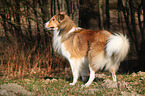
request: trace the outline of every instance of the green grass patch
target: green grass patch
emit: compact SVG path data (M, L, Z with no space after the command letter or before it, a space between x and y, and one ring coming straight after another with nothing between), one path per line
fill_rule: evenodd
M140 94L145 95L145 77L145 73L141 72L144 73L140 75L138 71L138 73L128 74L119 74L117 75L118 83L117 81L117 86L113 88L112 88L108 86L112 86L114 84L108 85L104 85L107 84L105 80L109 80L112 81L112 77L111 79L109 75L104 75L107 76L103 79L97 79L88 87L81 87L82 84L85 84L80 80L75 84L77 85L71 86L69 85L70 81L68 80L71 78L66 78L61 76L55 77L58 79L53 78L49 78L49 77L44 79L44 78L29 77L16 79L15 80L5 79L0 80L0 85L12 83L17 83L17 84L22 86L24 89L33 93L37 96L47 96L51 95L56 96L67 96L84 95L97 95L95 96L102 95L113 95L113 96L125 94Z

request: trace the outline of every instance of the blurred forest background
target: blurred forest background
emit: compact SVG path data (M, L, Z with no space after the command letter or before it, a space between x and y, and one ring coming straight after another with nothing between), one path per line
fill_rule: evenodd
M121 32L127 35L130 41L130 51L126 60L122 63L120 67L119 72L123 73L126 72L133 72L141 70L145 71L145 21L144 23L145 17L145 0L0 0L0 60L0 76L14 77L25 76L31 74L37 74L42 76L46 76L56 72L61 73L69 66L68 62L64 58L53 51L52 44L52 32L44 29L44 23L48 21L52 16L60 11L66 12L73 20L80 27L89 29L94 30L104 30L102 29L108 30L113 33Z

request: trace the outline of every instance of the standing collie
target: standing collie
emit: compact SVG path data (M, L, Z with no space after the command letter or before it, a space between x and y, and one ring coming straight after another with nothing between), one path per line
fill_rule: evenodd
M113 35L109 32L105 30L95 31L90 30L77 27L68 15L67 16L64 12L60 12L52 17L46 24L45 22L45 28L52 30L54 30L53 42L53 46L55 51L61 54L66 58L67 58L70 64L72 70L73 78L73 82L69 84L74 86L78 79L80 73L80 76L81 74L83 80L86 80L86 77L90 70L90 76L88 81L85 85L81 85L86 87L91 84L95 77L95 72L100 69L103 69L105 66L105 70L107 70L112 73L112 75L113 81L117 81L116 79L116 75L115 73L118 69L121 61L123 61L127 54L129 49L129 42L126 36L124 36L121 34L117 34Z

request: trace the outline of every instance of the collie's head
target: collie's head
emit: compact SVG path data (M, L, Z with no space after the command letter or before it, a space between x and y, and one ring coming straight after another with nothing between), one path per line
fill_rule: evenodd
M59 12L59 13L53 16L49 21L45 23L45 28L47 28L49 30L57 30L61 33L58 34L63 34L69 32L69 29L70 31L73 27L77 27L75 24L67 14L63 12Z

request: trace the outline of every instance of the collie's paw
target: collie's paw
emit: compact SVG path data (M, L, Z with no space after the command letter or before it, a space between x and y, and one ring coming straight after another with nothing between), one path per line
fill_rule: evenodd
M83 87L88 87L90 85L80 85Z
M75 85L75 83L69 83L69 85Z

